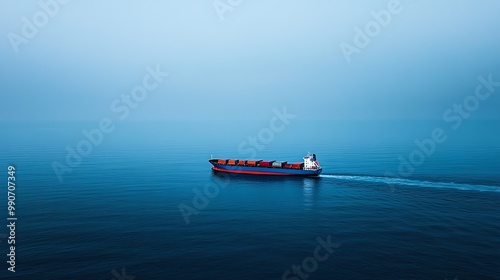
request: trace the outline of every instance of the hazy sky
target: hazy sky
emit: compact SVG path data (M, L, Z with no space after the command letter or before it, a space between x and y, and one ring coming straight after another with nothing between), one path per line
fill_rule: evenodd
M274 108L280 109L284 106L303 119L357 120L362 119L441 119L444 112L474 93L480 75L500 81L499 1L400 1L397 14L393 13L373 36L370 41L347 60L340 47L342 42L355 46L356 27L364 30L374 18L373 12L385 11L391 1L334 1L328 0L306 1L244 1L225 12L222 21L211 0L145 1L78 1L42 7L35 1L1 0L0 5L0 32L1 88L0 120L97 120L117 113L112 111L111 104L117 100L116 107L123 105L122 95L129 95L134 87L142 85L148 67L171 73L156 88L147 92L147 97L130 110L127 120L200 119L250 119L269 118ZM500 88L486 100L481 102L471 118L499 119ZM28 27L36 21L40 25L35 32ZM222 10L229 0L220 0L218 6ZM55 3L49 0L40 3Z

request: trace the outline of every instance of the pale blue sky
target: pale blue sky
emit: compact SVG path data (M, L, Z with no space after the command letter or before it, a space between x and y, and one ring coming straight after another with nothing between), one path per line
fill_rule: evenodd
M22 35L23 17L30 19L42 9L36 1L4 1L0 2L0 29L1 91L0 120L98 120L113 114L109 104L141 83L148 66L159 66L171 75L129 114L128 120L213 119L251 119L268 118L274 108L287 107L302 119L362 120L383 119L441 119L444 111L474 92L478 76L492 73L495 80L500 80L500 38L498 34L500 1L401 1L402 8L361 53L353 55L349 64L338 46L343 42L353 44L356 26L362 28L373 18L370 12L385 9L390 1L245 1L220 20L211 1L117 1L72 1L65 5L25 44L19 45L19 52L15 53L8 37L9 32ZM500 119L498 112L500 105L500 87L471 117L481 119Z

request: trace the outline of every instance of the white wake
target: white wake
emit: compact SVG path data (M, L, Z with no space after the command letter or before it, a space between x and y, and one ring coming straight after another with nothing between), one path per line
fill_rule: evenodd
M476 191L500 192L500 187L498 186L482 185L470 184L447 182L435 182L419 180L406 179L386 177L368 176L342 175L326 175L320 175L321 178L329 178L346 181L357 181L366 182L383 183L394 186L400 185L413 186L423 187L440 188L447 188L463 190Z

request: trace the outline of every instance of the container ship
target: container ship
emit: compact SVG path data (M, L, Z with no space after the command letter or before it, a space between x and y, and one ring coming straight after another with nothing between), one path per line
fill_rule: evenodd
M208 161L213 165L212 170L222 172L242 174L263 175L299 176L318 176L323 171L319 163L316 159L316 154L310 155L309 153L303 157L303 162L298 162L288 163L287 161L265 160L251 160L229 159L224 159L212 158Z

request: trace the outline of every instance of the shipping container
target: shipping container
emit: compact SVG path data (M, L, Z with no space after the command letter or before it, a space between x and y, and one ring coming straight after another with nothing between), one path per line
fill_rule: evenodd
M233 165L233 166L237 164L238 162L238 160L230 159L227 164L229 165Z
M272 167L277 168L283 168L287 162L285 161L277 161L273 163L272 166Z
M248 160L247 163L248 166L256 166L263 160Z
M217 163L220 164L226 164L226 160L224 159L219 159Z
M239 160L237 165L240 166L245 166L246 164L246 160Z
M293 169L303 169L304 165L304 163L302 162L296 162L298 163L293 163L292 166Z
M284 165L284 169L285 168L291 169L292 168L292 164L290 163L289 165L288 163Z
M273 160L271 161L261 161L259 165L261 167L271 167L273 162L276 162Z

